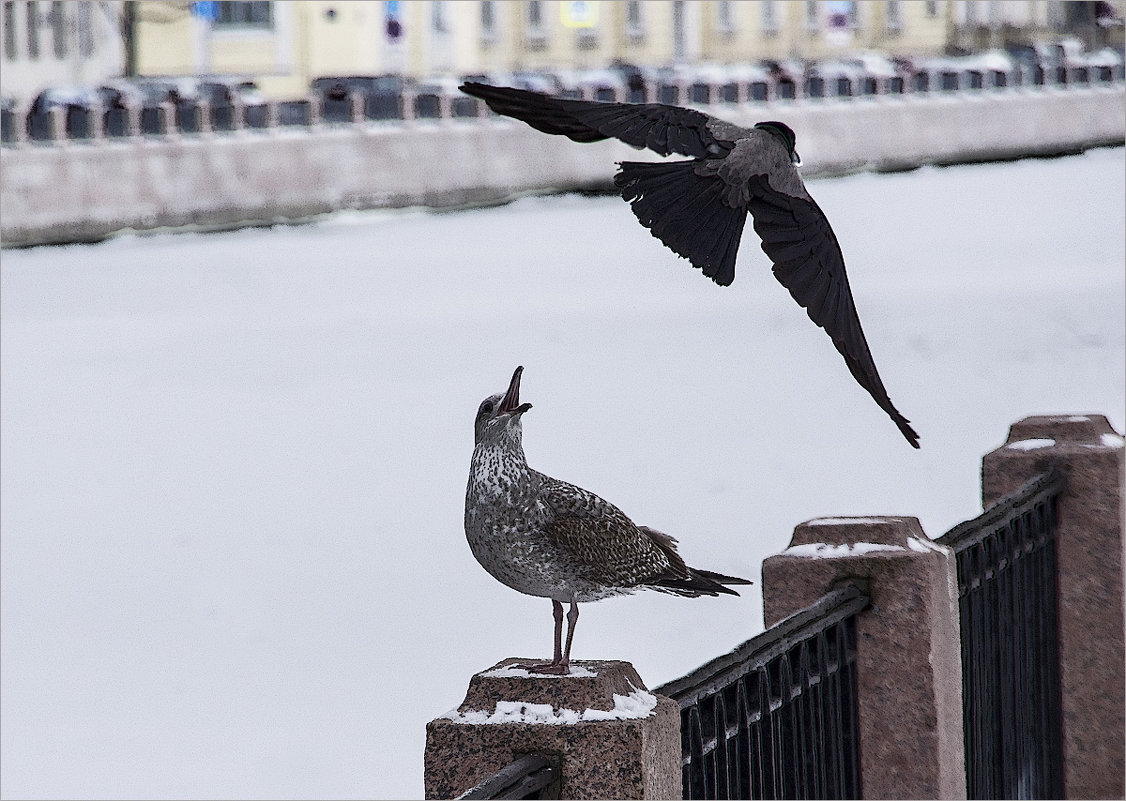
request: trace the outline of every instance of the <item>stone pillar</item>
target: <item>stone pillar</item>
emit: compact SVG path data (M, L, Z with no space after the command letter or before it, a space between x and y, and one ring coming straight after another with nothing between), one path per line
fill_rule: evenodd
M573 661L569 676L535 675L515 666L535 660L507 659L472 677L465 700L458 708L428 723L425 753L425 798L456 798L524 754L539 753L554 761L561 770L560 785L553 798L681 799L681 747L679 706L671 699L649 693L631 664L618 661Z
M1066 478L1067 488L1060 499L1057 541L1059 654L1062 716L1064 797L1069 798L1124 798L1126 705L1126 672L1124 668L1124 478L1123 440L1103 415L1033 416L1012 424L1006 444L982 458L982 505L989 506L1057 462Z
M872 604L857 616L857 654L858 716L861 762L861 798L967 798L962 718L960 635L955 561L951 551L930 541L913 517L869 517L865 518L818 518L796 526L790 547L763 562L764 617L767 627L812 604L839 583L852 582L865 586Z

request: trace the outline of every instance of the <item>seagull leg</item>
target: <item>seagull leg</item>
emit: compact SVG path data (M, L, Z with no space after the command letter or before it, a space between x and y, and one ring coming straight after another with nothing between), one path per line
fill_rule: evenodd
M567 664L563 657L562 644L562 626L564 615L562 602L553 599L554 637L554 650L552 663L536 664L525 666L529 672L548 674L565 674L567 670ZM570 646L570 632L569 630L568 643L568 654Z
M570 607L567 616L568 626L566 644L561 662L564 674L569 672L569 660L574 631L579 615L577 604L573 598L570 603ZM560 614L563 608L560 603L559 608Z

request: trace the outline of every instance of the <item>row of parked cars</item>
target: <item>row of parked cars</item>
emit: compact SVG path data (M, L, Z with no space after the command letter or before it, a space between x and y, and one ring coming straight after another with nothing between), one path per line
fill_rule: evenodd
M878 53L862 53L843 59L816 61L765 61L744 64L650 67L619 63L604 69L539 72L523 71L414 79L402 75L328 76L315 79L309 88L319 110L307 99L270 104L254 82L238 76L146 77L108 81L97 87L48 88L34 99L26 115L27 135L32 140L52 140L51 108L63 108L68 139L92 136L94 111L105 115L101 121L104 136L124 136L130 133L129 109L138 109L141 134L160 135L169 127L189 134L204 129L219 130L269 127L273 113L279 125L310 125L315 116L325 123L346 123L358 118L373 120L477 116L481 110L476 100L456 90L464 79L512 86L564 96L633 102L694 103L762 101L772 99L843 97L1015 86L1102 83L1123 79L1123 55L1111 48L1087 54L1073 41L958 56L922 59L890 58ZM4 142L13 141L14 103L3 101Z

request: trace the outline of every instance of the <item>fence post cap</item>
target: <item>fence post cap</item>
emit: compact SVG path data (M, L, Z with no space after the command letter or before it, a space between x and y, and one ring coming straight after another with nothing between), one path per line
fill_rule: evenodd
M787 556L857 556L903 550L929 550L937 548L926 536L917 518L906 516L865 516L861 517L818 517L796 525L789 547L781 554Z
M459 723L504 722L540 722L555 723L644 717L655 707L656 701L630 663L610 660L588 660L572 662L570 674L561 676L533 673L522 667L543 660L508 658L472 676L465 699L459 707L446 716Z
M1080 444L1087 446L1123 448L1123 439L1114 430L1104 414L1075 414L1071 415L1040 415L1027 417L1010 425L1008 437L1003 447L1008 450L1036 450L1062 444Z
M558 759L561 774L558 798L679 798L681 789L680 758L680 708L674 700L648 692L632 665L619 661L572 661L570 676L537 675L515 665L538 661L510 658L472 676L466 699L459 707L430 721L426 726L425 781L427 798L452 798L479 784L521 755L535 753Z

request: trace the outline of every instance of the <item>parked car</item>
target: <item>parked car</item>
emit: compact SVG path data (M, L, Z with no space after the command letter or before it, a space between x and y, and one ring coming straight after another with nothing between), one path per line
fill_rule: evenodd
M314 79L311 84L311 90L321 99L323 120L330 122L350 122L352 118L351 105L351 95L358 92L362 97L364 117L368 119L401 119L403 115L402 104L403 94L414 90L414 81L398 74L375 75L327 76Z
M33 140L48 140L53 138L51 123L51 111L55 108L65 109L66 131L67 137L73 139L88 138L91 133L91 115L94 109L101 108L102 100L96 88L88 86L65 86L45 89L36 96L30 106L27 119L28 135Z
M268 121L268 102L254 81L244 77L234 76L211 75L199 77L199 90L202 97L208 101L211 113L211 126L213 130L231 130L234 126L235 107L241 106L244 115L243 122L246 127L257 128L267 127Z

